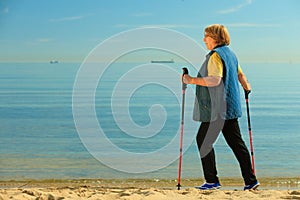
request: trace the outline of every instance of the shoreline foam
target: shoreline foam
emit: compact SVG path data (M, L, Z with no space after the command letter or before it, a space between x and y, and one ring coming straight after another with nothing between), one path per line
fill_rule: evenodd
M118 188L128 188L132 187L147 188L151 187L160 188L175 188L177 183L177 179L166 179L148 178L143 179L33 179L11 180L0 180L0 188L12 188L45 187L53 187L51 186L62 187L68 186L75 187L83 186L96 187L100 187L98 186L109 188L113 187ZM259 182L261 183L261 187L275 189L288 189L292 188L296 189L300 189L300 177L258 177ZM244 183L243 182L242 178L232 177L227 177L225 178L220 178L221 183L223 187L242 187ZM184 187L193 187L203 183L205 181L201 178L186 178L181 180L181 185Z

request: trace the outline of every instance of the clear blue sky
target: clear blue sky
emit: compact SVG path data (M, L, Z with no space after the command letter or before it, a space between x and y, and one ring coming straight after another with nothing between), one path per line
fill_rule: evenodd
M179 31L191 37L203 45L203 30L208 24L220 23L227 26L231 35L231 46L237 53L240 59L246 62L300 62L300 16L299 12L300 6L299 0L190 0L0 0L0 62L20 62L43 61L48 62L51 58L66 62L81 62L96 45L113 35L129 29L148 26L154 26L168 28Z

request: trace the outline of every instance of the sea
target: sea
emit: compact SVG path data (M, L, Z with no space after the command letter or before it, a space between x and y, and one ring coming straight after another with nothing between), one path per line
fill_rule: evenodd
M134 178L177 179L182 113L182 105L184 105L183 150L181 176L185 178L203 178L201 163L195 141L195 135L200 124L192 120L192 113L194 97L194 87L189 85L183 98L180 76L183 64L178 63L148 64L138 63L115 63L105 67L96 63L85 65L81 63L53 63L0 63L0 180L47 179L121 179ZM258 177L300 177L300 65L295 63L245 63L242 67L252 87L249 97L250 118L251 122L256 173ZM220 177L241 177L239 165L221 133L214 146L216 154L218 173ZM239 121L243 138L250 151L250 144L245 99L241 89L241 98L243 114ZM196 76L197 69L184 64L190 70L190 74ZM90 71L84 68L93 69L95 73L81 75Z

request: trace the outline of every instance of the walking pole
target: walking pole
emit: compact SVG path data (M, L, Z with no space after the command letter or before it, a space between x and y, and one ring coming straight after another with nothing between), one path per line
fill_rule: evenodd
M178 174L178 182L177 187L179 191L181 186L180 182L181 180L181 175L182 159L182 148L183 138L184 122L184 112L185 96L185 91L187 87L187 86L182 80L182 110L181 115L182 113L181 119L180 136L180 153L179 157ZM183 73L183 75L188 74L188 69L184 67L183 69L182 67Z
M254 151L252 141L252 132L250 118L249 103L248 99L249 93L252 91L248 90L244 90L245 94L246 105L247 111L248 127L250 142L250 147L252 162L252 171L254 175L256 174L255 170L254 157Z

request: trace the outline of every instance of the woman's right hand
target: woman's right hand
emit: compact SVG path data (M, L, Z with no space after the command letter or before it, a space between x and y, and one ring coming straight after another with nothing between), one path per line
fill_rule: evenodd
M183 74L182 76L181 74L181 82L182 82L186 84L190 84L190 83L192 79L192 77L187 74Z

